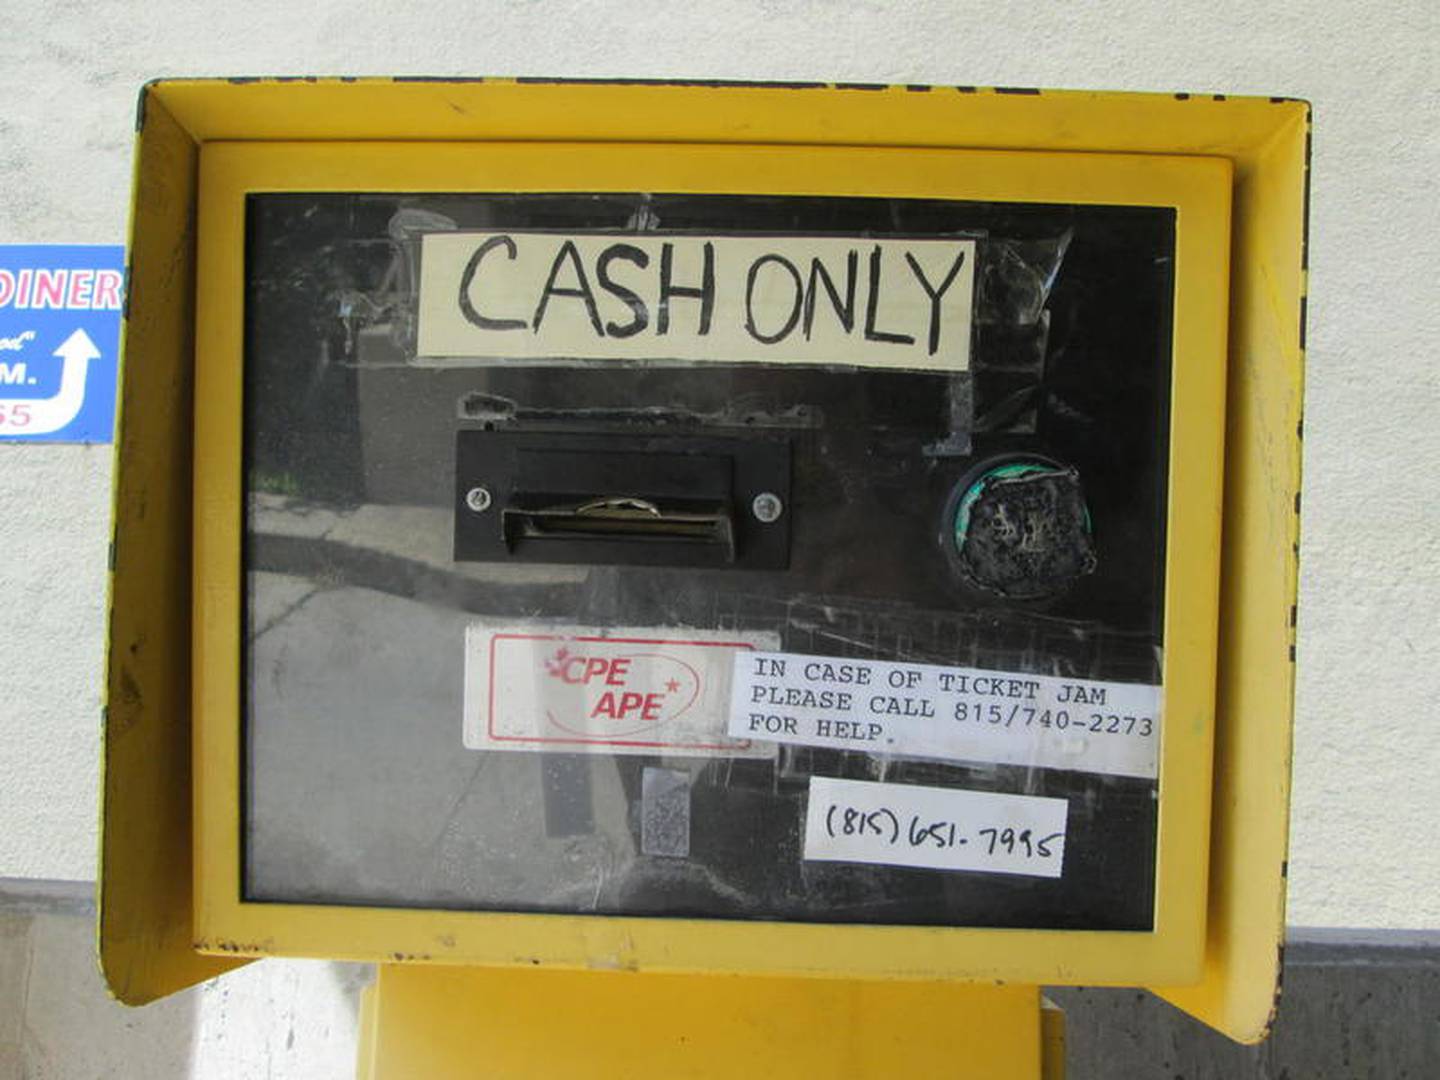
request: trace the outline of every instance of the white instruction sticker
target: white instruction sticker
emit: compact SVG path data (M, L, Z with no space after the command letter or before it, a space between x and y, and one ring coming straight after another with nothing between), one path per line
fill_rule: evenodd
M948 666L757 652L737 654L728 729L731 736L900 756L1050 768L1153 779L1157 776L1161 695L1158 686L1004 672Z
M813 777L810 785L803 856L806 860L868 863L941 870L965 870L1055 878L1062 874L1068 803L1062 799Z
M775 745L748 738L727 738L725 720L735 655L775 644L774 635L623 628L503 627L476 622L466 629L463 744L473 749L754 758L774 757Z

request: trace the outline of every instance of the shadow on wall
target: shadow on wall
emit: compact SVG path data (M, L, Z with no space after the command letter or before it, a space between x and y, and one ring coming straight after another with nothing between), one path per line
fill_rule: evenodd
M89 896L77 894L87 886L35 886L28 882L0 883L0 1080L46 1077L152 1076L160 1080L190 1076L191 1050L197 1003L191 994L156 1005L157 1017L146 1013L143 1021L107 996L94 957L94 933Z
M179 1078L354 1077L359 992L373 975L369 965L273 960L251 966L140 1009L131 1009L112 1000L105 989L94 954L93 886L88 883L46 883L0 879L0 1080L64 1080L99 1077L174 1080Z
M1150 1077L1180 1080L1358 1080L1376 1078L1423 1080L1440 1074L1440 933L1431 931L1292 928L1288 931L1283 989L1272 1037L1258 1046L1237 1045L1148 993L1127 989L1064 989L1047 992L1066 1011L1068 1080Z

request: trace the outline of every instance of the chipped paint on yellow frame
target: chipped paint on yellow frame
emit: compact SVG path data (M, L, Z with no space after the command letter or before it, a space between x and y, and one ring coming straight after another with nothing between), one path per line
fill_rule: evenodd
M195 423L194 646L195 945L201 952L685 972L1101 984L1187 984L1199 979L1205 943L1217 617L1232 163L1225 157L994 152L918 148L589 143L206 142L200 149ZM1161 761L1155 929L1148 933L881 926L394 909L244 902L241 875L241 449L245 195L253 191L649 191L881 196L1166 206L1178 209L1164 676L1166 710Z

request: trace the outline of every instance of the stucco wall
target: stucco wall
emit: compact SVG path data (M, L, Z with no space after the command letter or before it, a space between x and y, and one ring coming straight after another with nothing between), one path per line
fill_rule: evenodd
M1440 927L1440 848L1433 839L1440 743L1433 735L1440 592L1435 476L1440 462L1440 385L1432 347L1440 328L1431 266L1440 219L1432 189L1437 168L1435 50L1440 40L1440 9L1430 0L1375 5L1090 3L1009 5L900 2L492 2L453 6L254 2L211 7L155 0L145 4L51 2L0 9L0 242L120 242L124 235L135 95L142 81L159 75L294 73L456 73L852 80L1206 91L1303 96L1316 103L1303 560L1291 922L1304 925ZM110 448L2 446L0 457L0 875L84 879L94 875L98 717Z

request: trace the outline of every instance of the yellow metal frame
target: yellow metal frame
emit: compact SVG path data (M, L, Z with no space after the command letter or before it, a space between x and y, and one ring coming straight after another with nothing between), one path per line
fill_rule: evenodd
M1199 975L1204 934L1218 569L1231 169L1225 159L872 148L554 144L267 144L219 142L201 148L199 183L195 446L195 922L200 951L385 959L398 954L452 963L854 977L999 979L1033 983L1191 982ZM242 640L242 391L246 197L255 191L645 191L901 197L1175 207L1177 214L1162 746L1154 931L1141 933L1007 930L416 910L245 902L241 878Z
M142 93L137 142L128 299L124 318L104 753L99 924L101 961L113 992L129 1003L148 1001L244 961L198 954L195 946L260 955L281 945L261 924L254 934L221 939L199 935L192 887L191 562L196 243L194 221L201 151L218 142L370 142L727 145L989 150L1211 157L1233 167L1229 343L1212 822L1204 967L1199 983L1160 992L1215 1027L1246 1041L1262 1037L1272 1015L1283 926L1292 696L1310 107L1294 100L955 88L722 85L572 84L551 80L327 80L179 80L153 84ZM568 938L537 960L584 954L593 963L631 967L637 955L619 919L567 924ZM411 912L369 912L395 953L436 956L450 916L437 915L431 938L391 935ZM355 950L326 924L324 909L308 909L311 951L345 957ZM758 931L781 954L815 928L771 923ZM1148 982L1147 973L1114 964L1110 981ZM882 941L890 928L849 928L855 941ZM970 955L972 975L985 976L984 958Z

